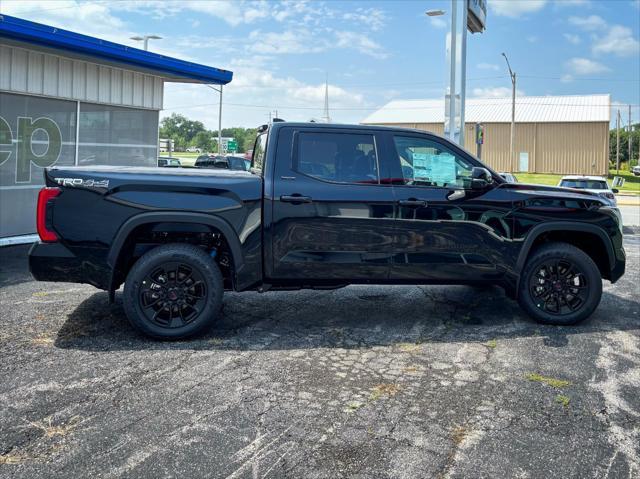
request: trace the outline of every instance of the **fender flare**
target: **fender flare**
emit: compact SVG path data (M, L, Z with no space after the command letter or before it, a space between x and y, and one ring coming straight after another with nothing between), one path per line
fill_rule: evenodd
M109 292L113 295L116 269L121 252L126 240L134 229L145 224L160 223L191 223L208 225L218 229L224 237L230 248L236 274L242 267L244 263L241 244L237 234L229 223L220 217L194 212L149 212L136 215L128 219L118 230L112 242L107 258L107 263L111 271L111 275L109 283L110 287Z
M520 250L516 265L516 271L520 274L523 269L531 248L534 242L541 234L553 231L566 231L590 233L594 234L602 240L606 250L610 269L613 269L615 265L615 256L613 246L610 238L603 229L595 225L584 223L562 222L550 222L537 225L530 230Z

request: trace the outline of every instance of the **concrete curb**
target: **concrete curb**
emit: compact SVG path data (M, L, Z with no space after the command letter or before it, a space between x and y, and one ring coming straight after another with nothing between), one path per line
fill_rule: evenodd
M616 197L617 205L622 206L640 206L640 196L632 195L617 195Z

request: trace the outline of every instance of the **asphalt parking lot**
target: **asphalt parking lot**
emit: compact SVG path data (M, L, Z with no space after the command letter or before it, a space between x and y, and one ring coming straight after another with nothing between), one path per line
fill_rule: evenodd
M332 291L227 294L220 324L201 339L171 343L153 342L135 333L125 319L120 299L110 306L105 293L85 285L32 282L26 267L26 247L0 249L0 405L0 477L151 477L307 478L556 477L640 477L640 228L626 228L627 274L614 286L606 282L602 303L592 318L575 327L541 326L531 321L497 288L445 287L353 287Z

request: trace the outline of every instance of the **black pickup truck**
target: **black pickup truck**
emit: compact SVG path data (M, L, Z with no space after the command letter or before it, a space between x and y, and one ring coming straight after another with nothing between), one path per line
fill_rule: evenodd
M203 169L116 167L56 167L45 170L46 186L40 193L36 217L40 240L30 251L30 270L37 280L83 282L113 293L124 283L123 304L130 322L146 334L158 338L180 338L201 332L213 324L220 309L224 290L261 291L303 288L333 289L352 284L498 284L532 317L544 323L573 324L591 315L600 302L603 278L615 283L624 273L625 263L620 214L596 195L577 190L522 184L509 184L465 150L439 136L417 130L363 126L279 122L260 129L254 146L251 171Z

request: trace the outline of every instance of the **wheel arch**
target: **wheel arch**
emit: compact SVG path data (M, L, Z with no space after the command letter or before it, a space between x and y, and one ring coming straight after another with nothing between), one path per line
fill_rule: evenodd
M167 224L204 225L218 230L228 245L233 262L235 275L242 268L244 261L241 244L238 236L231 225L222 218L201 213L193 212L148 212L131 217L120 227L113 240L107 258L107 263L110 269L109 290L110 297L112 298L116 287L118 266L122 259L123 250L128 240L137 229L144 226L163 223Z
M529 232L523 244L517 259L516 268L519 276L531 252L540 244L546 241L560 241L572 244L582 250L591 257L598 266L603 277L608 279L615 264L615 256L611 239L603 229L595 225L566 222L550 222L537 225ZM584 247L589 238L597 238L606 253L604 258L593 248ZM575 236L580 233L583 236Z

